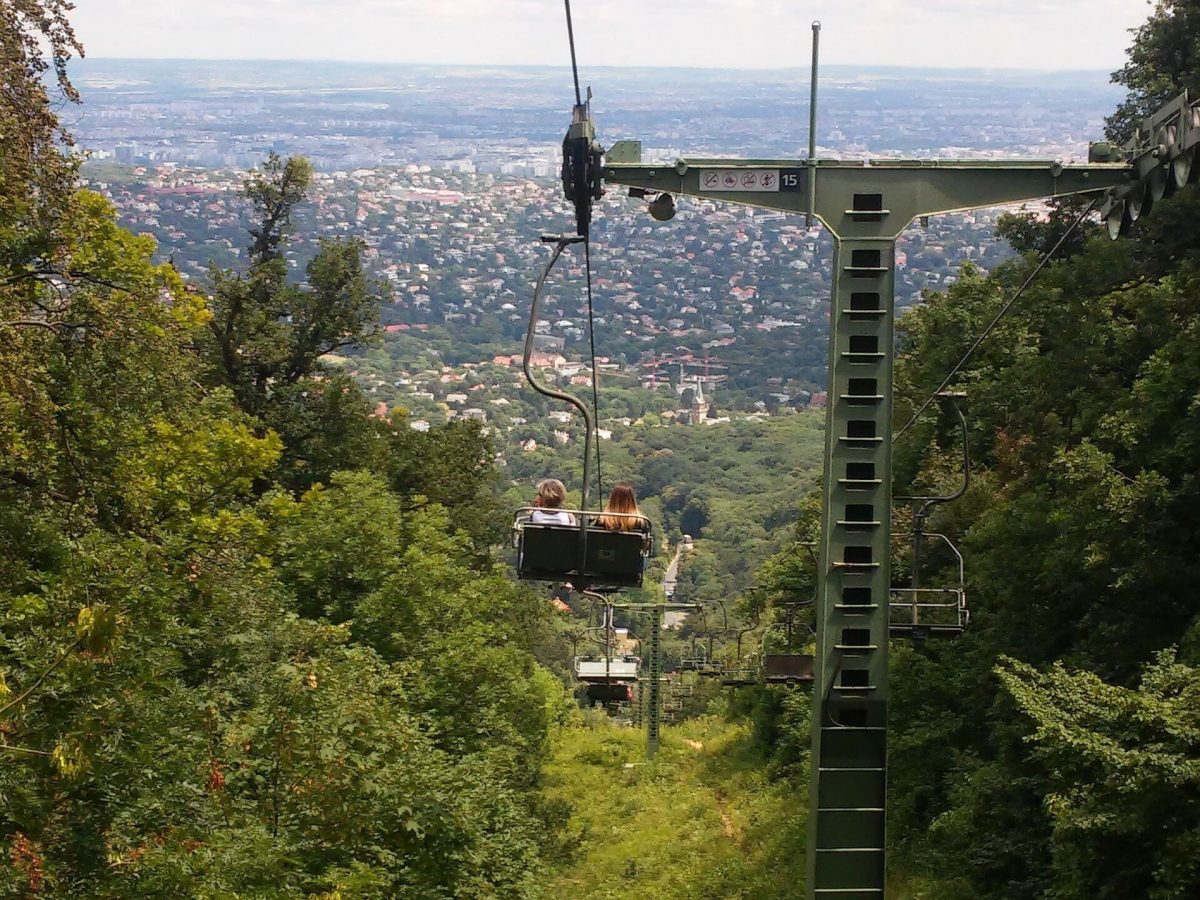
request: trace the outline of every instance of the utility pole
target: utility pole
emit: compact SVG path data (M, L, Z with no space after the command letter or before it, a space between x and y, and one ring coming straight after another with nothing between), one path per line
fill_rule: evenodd
M820 26L814 22L810 155L804 160L684 158L671 165L642 163L640 142L622 140L606 153L600 177L649 200L655 218L670 218L675 194L806 215L823 223L833 236L835 251L829 334L828 390L821 535L818 558L817 659L815 676L808 857L808 897L823 900L881 900L886 885L885 832L890 611L891 490L895 265L897 238L914 219L950 212L1079 194L1118 196L1154 165L1098 144L1088 165L1065 165L1058 161L902 160L839 161L816 158L816 76ZM1117 201L1117 220L1138 214L1129 201ZM657 704L657 671L652 673L650 706Z

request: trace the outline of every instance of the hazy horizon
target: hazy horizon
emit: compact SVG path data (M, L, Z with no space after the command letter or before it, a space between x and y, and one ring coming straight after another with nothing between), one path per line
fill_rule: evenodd
M660 0L652 5L632 0L576 0L574 12L580 67L625 66L705 67L716 61L728 69L775 69L807 66L813 19L823 20L822 57L832 65L867 59L886 66L969 68L984 60L996 68L1041 71L1116 69L1123 63L1131 29L1144 22L1151 8L1145 0L1090 0L1084 10L1078 0L1010 0L1002 5L986 0L862 0L850 6L837 0ZM78 6L72 21L84 46L99 58L125 58L370 61L383 63L517 65L565 64L569 58L561 0L220 0L91 0Z
M227 63L329 65L495 70L530 70L571 72L568 65L550 63L505 63L427 62L399 60L351 59L333 58L235 57L102 56L89 53L86 58L71 60L71 67L99 62L184 64L189 63ZM867 72L897 71L908 72L932 71L937 72L1091 75L1109 79L1115 70L1101 67L1089 68L1039 68L1012 66L926 65L822 62L821 72L855 70ZM605 64L587 66L587 71L635 71L742 72L756 74L779 72L809 74L810 65L749 67L741 66L698 65Z

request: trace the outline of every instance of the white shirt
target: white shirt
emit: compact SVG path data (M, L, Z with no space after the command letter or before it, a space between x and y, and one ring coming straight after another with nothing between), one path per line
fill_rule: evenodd
M532 512L530 521L534 524L547 524L573 526L577 524L575 518L567 512L559 510L553 511L539 509Z

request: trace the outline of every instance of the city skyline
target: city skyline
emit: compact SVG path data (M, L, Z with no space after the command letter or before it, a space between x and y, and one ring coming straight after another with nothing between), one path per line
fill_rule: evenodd
M828 63L919 67L1057 70L1112 70L1122 65L1130 29L1142 24L1152 8L1148 0L1092 0L1086 16L1079 16L1079 3L1066 0L1013 0L1005 5L977 0L864 0L851 8L831 0L789 5L776 0L664 0L649 7L631 0L575 1L576 28L582 70L603 66L662 66L771 69L801 66L807 63L811 20L823 21L823 59ZM330 60L427 64L560 65L568 59L562 5L556 0L440 0L435 4L416 0L256 0L252 2L177 0L170 5L143 0L89 0L76 11L76 29L90 57L113 58Z

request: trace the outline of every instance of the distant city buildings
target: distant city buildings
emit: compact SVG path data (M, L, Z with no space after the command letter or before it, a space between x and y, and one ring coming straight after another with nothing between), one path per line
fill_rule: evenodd
M219 88L182 64L162 78L164 63L85 61L77 78L86 99L73 126L81 147L95 154L83 177L118 208L121 224L158 240L161 257L202 290L211 265L241 267L250 212L239 191L247 172L271 153L307 155L317 168L310 202L300 209L287 263L298 281L323 237L357 238L369 269L392 293L381 312L384 353L422 353L402 364L356 359L353 371L379 418L418 431L457 418L510 437L509 454L577 440L583 426L570 412L534 416L524 398L522 349L531 281L547 256L537 236L562 230L571 219L558 182L564 112L557 74L388 68L290 70L270 64L222 63ZM581 259L568 256L538 322L531 365L556 386L588 393L593 377L588 328L595 324L601 390L637 392L639 399L602 421L601 438L640 422L676 427L774 415L825 404L823 351L832 257L829 235L793 216L685 198L670 225L651 223L643 204L611 189L600 203L593 249L595 309L583 302ZM867 81L831 66L822 107L822 152L842 156L1079 157L1115 100L1103 78L1091 87L1023 76L879 73ZM712 73L710 77L664 73L610 79L599 121L605 136L641 136L649 161L668 163L685 154L795 155L805 142L807 87L774 73ZM897 250L897 305L918 303L922 290L954 284L964 262L988 272L1012 254L993 234L998 211L940 217L903 233ZM772 98L771 103L746 102L747 87Z

